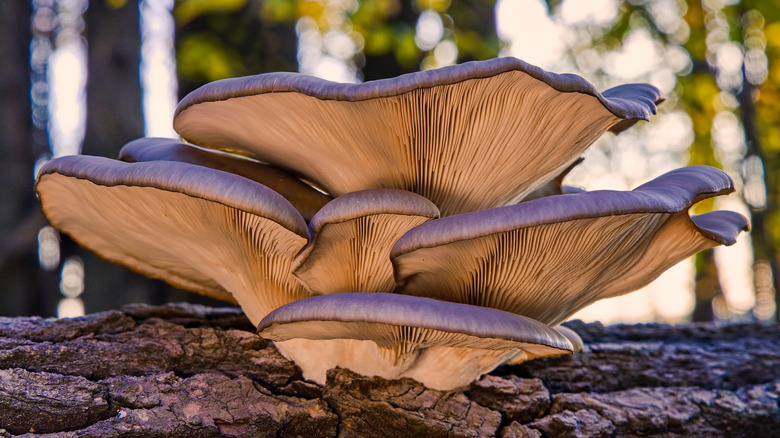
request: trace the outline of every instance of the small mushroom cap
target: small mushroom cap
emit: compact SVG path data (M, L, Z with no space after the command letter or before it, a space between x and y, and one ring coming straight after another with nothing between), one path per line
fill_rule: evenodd
M299 211L306 221L309 221L316 212L333 198L313 188L289 173L250 158L197 147L166 138L142 138L133 141L124 146L120 152L120 159L129 162L164 161L178 161L206 167L231 173L253 180L269 188L283 196Z
M418 297L380 293L343 293L311 297L285 305L273 311L258 324L259 335L274 341L284 354L302 368L305 377L324 383L325 371L338 365L369 375L379 375L386 378L411 377L435 389L451 389L465 385L521 351L526 351L536 357L571 353L573 347L568 339L550 327L528 318L498 310ZM352 349L357 341L364 353L356 357ZM446 374L440 372L448 356L452 361ZM373 369L366 369L365 356L370 356ZM319 349L319 341L323 341L324 349ZM375 347L361 342L370 341Z
M433 201L444 216L515 203L569 167L593 141L621 120L645 120L654 112L661 95L653 86L633 84L621 86L601 94L580 76L552 74L511 57L475 62L360 84L341 84L294 73L277 73L218 81L204 86L186 96L178 106L173 126L186 140L209 148L242 151L314 182L335 196L370 188L393 188L415 192Z
M395 286L395 281L389 255L392 247L399 237L411 228L439 216L438 210L433 203L414 193L391 189L373 189L346 194L335 199L323 207L310 222L311 242L293 261L293 273L313 294L341 292L391 292Z
M598 191L547 197L515 205L440 219L418 226L400 238L391 252L398 285L396 292L496 308L524 315L551 325L557 324L579 309L597 300L630 292L647 284L675 263L701 250L718 245L734 243L739 232L748 228L747 220L739 214L728 212L713 212L690 218L687 211L692 204L705 198L733 191L731 180L720 170L704 166L694 166L670 172L630 192Z
M294 207L279 194L251 180L228 173L179 162L160 161L141 163L129 163L92 156L67 156L50 161L42 168L36 187L45 214L53 225L73 237L75 241L106 259L152 277L159 278L179 287L239 303L252 320L258 321L273 308L308 295L289 272L292 259L308 241L306 223Z

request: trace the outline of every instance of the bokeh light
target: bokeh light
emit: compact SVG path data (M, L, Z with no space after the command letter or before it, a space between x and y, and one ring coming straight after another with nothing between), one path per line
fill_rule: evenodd
M172 14L174 0L142 0L139 5L141 38L141 49L140 74L142 93L142 110L144 121L144 135L150 137L166 137L175 138L179 137L172 128L173 115L178 100L177 93L176 64L174 49L174 20Z

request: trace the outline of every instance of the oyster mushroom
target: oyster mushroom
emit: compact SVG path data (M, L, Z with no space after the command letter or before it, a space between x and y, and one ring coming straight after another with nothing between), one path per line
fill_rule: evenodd
M313 181L334 196L371 188L394 188L418 193L432 201L444 216L515 203L547 183L575 163L588 146L611 127L625 127L654 113L661 98L658 90L650 85L632 84L619 86L601 93L579 76L549 73L512 57L469 63L360 84L342 84L293 73L274 73L219 81L207 84L186 96L177 107L173 128L188 141L205 147L245 153Z
M391 248L401 235L416 226L439 216L438 209L430 201L414 193L390 189L373 189L351 193L338 197L326 205L314 216L309 225L312 240L293 262L293 274L314 294L341 292L390 292L396 287L389 255Z
M163 161L129 163L93 156L66 156L49 162L42 168L36 187L45 215L54 226L73 237L76 242L106 259L151 277L160 278L178 287L229 301L237 301L255 324L270 311L284 304L310 295L290 274L291 261L309 240L306 223L295 208L279 194L253 181L236 175L186 163Z
M291 303L274 310L257 325L260 335L273 341L281 353L293 361L302 369L304 377L324 385L327 370L337 367L344 367L364 375L379 376L390 379L410 377L433 389L448 390L467 385L505 361L522 353L531 358L569 354L575 349L566 337L550 327L529 318L494 309L440 301L428 298L381 293L339 293L312 297Z
M731 181L723 172L703 166L673 171L630 192L585 192L561 186L562 179L592 141L607 130L619 131L652 114L661 97L652 85L624 85L599 93L579 76L551 74L515 59L506 58L433 70L359 85L337 84L297 74L279 73L215 82L193 92L180 103L173 124L186 140L211 150L172 140L143 138L124 147L121 158L132 163L85 156L57 158L43 167L36 188L50 222L102 257L183 288L238 302L262 335L270 339L312 379L324 384L326 370L341 365L363 374L414 378L435 389L462 387L506 360L519 361L582 349L577 333L552 328L578 309L598 299L630 292L653 279L675 262L702 249L734 242L740 231L748 229L746 218L732 212L715 212L689 217L689 206L703 199L733 191ZM332 201L313 184L336 197Z
M703 199L733 191L731 179L721 170L704 166L694 166L670 172L629 192L597 191L547 197L510 206L438 219L412 229L398 240L391 253L399 286L395 292L500 309L523 315L555 326L578 310L594 301L631 292L647 284L671 266L701 250L723 244L732 245L741 231L748 229L747 219L735 212L717 211L690 217L688 211L693 204Z

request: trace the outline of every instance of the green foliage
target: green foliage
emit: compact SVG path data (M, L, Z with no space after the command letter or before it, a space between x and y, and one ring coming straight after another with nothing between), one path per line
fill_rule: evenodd
M290 14L286 11L296 3L290 0L178 0L174 9L177 27L176 33L177 73L179 77L179 92L183 95L206 82L229 77L260 73L266 71L290 71L296 69L295 53L296 41L293 18L288 21L276 21L289 18Z
M175 3L174 16L177 23L181 24L186 23L198 17L215 13L232 12L240 9L245 6L248 0L177 0Z
M706 55L706 26L704 20L705 13L702 8L700 2L688 2L687 12L684 18L690 30L689 36L684 45L686 49L690 54L693 59L700 60L704 59Z
M270 22L293 22L296 18L296 7L295 2L288 0L267 0L263 2L261 12L263 20Z
M493 2L486 0L477 0L468 2L454 2L448 10L453 26L454 39L458 47L460 60L481 60L488 59L498 56L500 45L495 30L495 22L493 14Z
M106 5L109 9L118 9L124 7L127 2L127 0L104 0L104 1Z
M385 54L390 52L396 44L396 33L393 27L389 25L381 25L368 31L362 28L360 29L365 41L364 52L370 56L375 56Z
M195 34L185 36L180 39L177 53L179 74L187 77L201 80L207 82L230 77L241 76L245 72L240 54L233 48L214 36L206 34Z
M403 69L415 69L419 62L420 51L416 45L414 37L415 37L415 33L413 29L407 26L398 26L395 35L395 43L393 47L393 53L397 62L398 62Z

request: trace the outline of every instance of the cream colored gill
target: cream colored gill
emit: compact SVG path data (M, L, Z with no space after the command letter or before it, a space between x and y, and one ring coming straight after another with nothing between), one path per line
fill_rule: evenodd
M176 130L188 141L211 148L245 151L262 160L292 171L322 186L334 196L369 188L395 188L415 192L433 201L444 216L513 203L555 177L576 161L587 147L620 119L607 110L596 97L582 93L562 93L521 71L510 71L495 76L414 90L395 96L356 101L322 100L299 93L277 92L195 104L183 110L175 119Z
M685 210L676 214L658 213L641 213L583 219L533 226L428 248L421 248L399 256L395 260L400 288L397 292L499 309L523 315L550 325L558 324L582 307L601 299L628 293L649 283L674 264L701 250L719 245L699 232Z
M89 181L55 174L41 176L39 191L51 222L79 243L107 259L149 276L162 279L176 286L219 298L238 302L255 325L270 311L286 303L310 296L290 273L292 258L306 243L307 239L268 219L211 201L179 193L148 187L126 186L99 186Z

